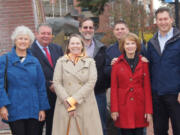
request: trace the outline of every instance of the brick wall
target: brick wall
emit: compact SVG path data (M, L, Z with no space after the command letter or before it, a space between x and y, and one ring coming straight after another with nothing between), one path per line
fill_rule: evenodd
M14 28L20 25L24 25L29 27L30 28L34 31L35 29L35 24L34 11L33 0L0 0L0 55L10 50L12 46L12 43L10 38L13 30L14 30ZM37 1L39 0L35 0Z
M76 10L78 10L79 13L81 13L81 8L77 6L79 3L77 0L73 0L73 5Z
M99 26L97 30L95 31L98 32L107 32L112 29L110 25L110 16L112 16L111 11L111 5L112 7L111 3L107 3L104 8L104 12L99 16Z

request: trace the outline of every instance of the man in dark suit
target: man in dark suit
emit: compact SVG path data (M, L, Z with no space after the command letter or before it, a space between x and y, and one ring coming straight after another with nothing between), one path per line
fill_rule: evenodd
M40 24L37 29L36 35L36 39L32 45L31 50L32 50L32 54L38 59L43 69L44 74L46 79L46 84L48 97L51 108L50 110L46 111L46 117L45 122L40 123L39 135L42 135L43 127L43 126L46 121L46 135L51 135L53 119L54 110L56 98L56 95L54 91L54 87L52 82L53 76L54 68L56 64L57 59L63 55L63 53L62 48L58 45L51 43L53 35L52 34L52 29L50 25L48 24Z

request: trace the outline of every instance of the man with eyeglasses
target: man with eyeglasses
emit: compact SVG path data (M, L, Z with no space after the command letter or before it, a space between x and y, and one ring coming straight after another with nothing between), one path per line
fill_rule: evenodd
M50 25L48 24L40 24L37 29L36 35L36 39L33 43L31 49L32 53L39 61L43 69L44 74L46 79L46 85L48 97L51 108L51 109L46 111L46 120L45 118L46 126L46 135L51 135L52 129L52 125L54 112L56 97L56 95L54 91L54 86L52 82L54 70L57 59L63 55L63 53L62 48L58 45L51 43L52 41L53 36L52 33L52 29ZM44 122L41 122L40 125L39 131L39 135L42 135Z
M103 134L106 135L106 107L107 103L106 98L106 80L104 72L105 60L105 53L106 47L99 41L94 38L94 33L95 31L94 26L94 22L89 18L88 18L81 20L81 21L79 25L79 31L81 34L84 40L86 51L87 55L90 57L94 58L94 59L96 63L97 70L97 74L98 78L94 89L95 94L98 107L101 119L102 126L103 130Z

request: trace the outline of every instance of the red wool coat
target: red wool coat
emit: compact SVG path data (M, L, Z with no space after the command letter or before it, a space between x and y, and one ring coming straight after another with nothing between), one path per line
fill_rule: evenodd
M131 69L128 63L124 57L124 55L121 55L118 59L118 61L114 64L112 68L111 79L111 112L117 112L120 114L116 122L115 120L115 125L120 128L128 128L132 129L135 128L146 127L148 124L144 116L146 113L151 114L152 114L152 98L151 93L150 80L148 68L148 63L141 60L141 56L139 56L139 61L135 69L134 73L132 73Z

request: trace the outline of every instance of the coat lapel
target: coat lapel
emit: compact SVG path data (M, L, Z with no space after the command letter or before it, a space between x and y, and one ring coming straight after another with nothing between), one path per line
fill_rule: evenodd
M41 50L36 43L36 41L34 45L34 50L37 56L39 56L40 60L42 60L45 64L50 65L48 66L52 68L48 60L44 54ZM54 53L49 52L52 54ZM53 64L54 64L54 63L53 62Z
M160 46L158 38L158 33L156 33L152 39L150 41L155 49L159 55L160 57L162 54L160 48Z
M79 75L79 71L86 67L88 67L89 63L88 65L88 61L83 60L85 59L80 59L76 65L75 65L70 61L68 59L64 62L64 66L63 69L67 72L71 74L75 77L82 81L83 81L81 77Z

